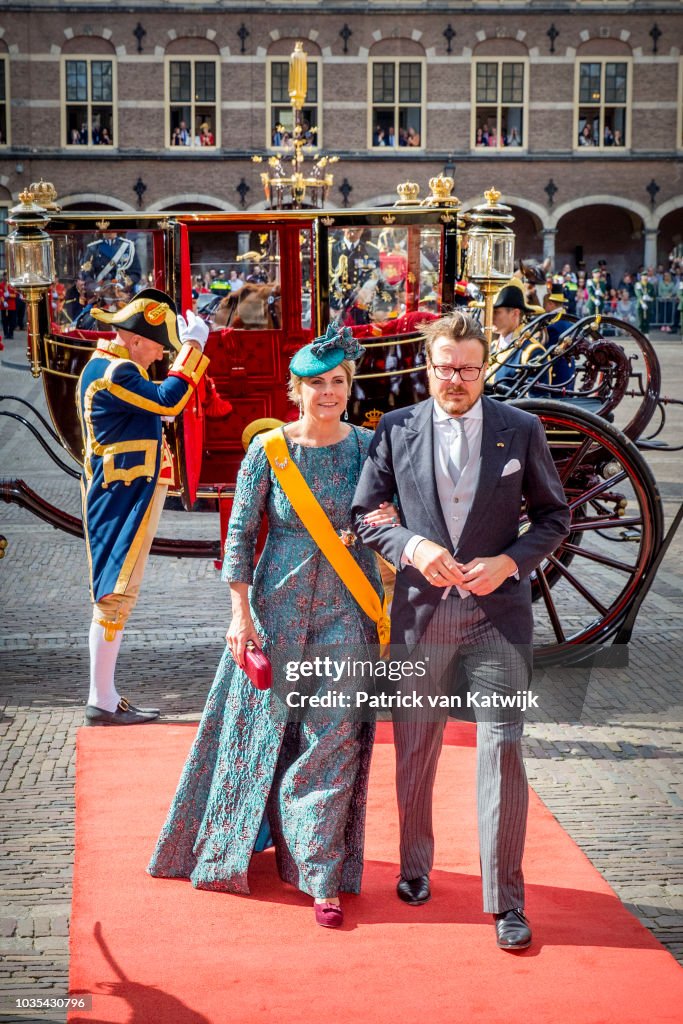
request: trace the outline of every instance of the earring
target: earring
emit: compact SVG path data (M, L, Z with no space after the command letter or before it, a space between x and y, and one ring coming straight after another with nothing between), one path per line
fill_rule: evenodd
M348 414L348 410L349 409L345 408L342 418L344 421L348 421L349 417Z
M299 419L302 419L303 417L303 406L301 402L299 405Z

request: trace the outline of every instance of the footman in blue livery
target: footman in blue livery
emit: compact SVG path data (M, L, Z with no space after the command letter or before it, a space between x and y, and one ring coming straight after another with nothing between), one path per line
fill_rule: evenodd
M147 558L157 528L172 473L171 455L162 432L162 418L179 415L205 372L209 361L203 354L209 328L188 310L186 317L178 316L174 303L166 293L148 287L118 312L94 311L94 317L116 329L115 340L100 339L78 382L77 397L85 448L82 483L83 517L89 563L93 617L90 629L90 689L86 713L86 725L123 725L147 723L159 716L158 708L137 708L118 694L113 677L124 626L137 600ZM147 371L152 363L163 356L165 346L178 352L167 377L161 384L151 381Z

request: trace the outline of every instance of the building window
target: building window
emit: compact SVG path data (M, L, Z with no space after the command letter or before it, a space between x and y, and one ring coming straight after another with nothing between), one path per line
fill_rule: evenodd
M522 60L487 59L476 61L473 68L475 101L473 105L472 130L472 148L515 148L527 146L527 83L526 62Z
M267 122L269 133L266 142L267 146L289 148L295 125L289 95L289 61L271 60L270 65L270 114ZM322 145L322 128L320 116L320 69L318 60L307 60L307 88L305 101L302 110L302 128L307 144L318 146Z
M115 101L114 63L111 59L88 58L84 57L64 59L64 95L65 99L64 142L66 146L79 145L117 145L114 120Z
M188 58L167 60L168 132L169 147L201 147L216 148L219 144L219 110L217 99L219 92L219 68L217 59Z
M630 144L627 112L629 103L630 78L629 73L629 62L625 60L620 61L593 59L578 63L578 94L575 148L592 147L603 149L609 147L624 147Z
M9 113L8 92L8 69L9 61L4 57L0 57L0 147L9 145L9 128L8 117Z
M371 89L372 101L370 105L371 116L369 145L374 148L385 147L403 147L424 148L425 142L423 132L424 63L420 61L375 60L370 63Z

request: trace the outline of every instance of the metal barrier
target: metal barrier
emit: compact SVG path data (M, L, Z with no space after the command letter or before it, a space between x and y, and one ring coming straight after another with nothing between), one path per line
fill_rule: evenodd
M663 299L657 298L654 303L653 312L650 321L650 327L662 329L664 327L672 329L676 326L678 319L678 303L677 299Z

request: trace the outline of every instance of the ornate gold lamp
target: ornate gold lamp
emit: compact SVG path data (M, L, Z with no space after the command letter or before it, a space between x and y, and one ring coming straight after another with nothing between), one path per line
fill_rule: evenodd
M508 224L514 221L510 207L498 203L501 195L494 187L484 193L487 202L476 207L466 216L470 225L467 240L467 277L479 286L484 296L484 326L490 341L493 329L493 298L502 285L512 276L514 269L514 250L515 236Z
M24 294L28 304L29 354L32 375L37 378L40 374L40 350L39 303L50 287L54 278L54 253L53 242L44 229L50 218L45 209L35 201L33 192L26 190L20 194L20 203L9 212L8 223L15 228L6 240L8 275L9 283Z
M329 172L329 166L337 161L339 157L317 156L308 170L304 167L305 160L303 148L310 143L304 131L302 113L307 90L307 56L301 41L297 41L290 57L288 90L294 117L294 126L291 141L293 149L292 155L273 156L268 159L269 170L260 175L269 209L293 208L298 210L306 204L322 208L333 182L333 174ZM262 156L256 155L251 158L256 163L262 163ZM316 128L312 126L309 131L315 135ZM291 170L285 167L287 163L291 164Z

